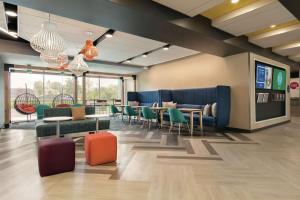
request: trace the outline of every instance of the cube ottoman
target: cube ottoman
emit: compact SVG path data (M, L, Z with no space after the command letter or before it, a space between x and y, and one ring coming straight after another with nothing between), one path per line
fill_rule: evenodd
M73 171L75 167L75 144L72 139L68 138L52 138L50 139L46 139L39 141L38 146L38 158L39 172L41 177L48 176L60 173L66 172Z
M108 132L101 132L99 133L85 136L85 154L87 163L92 166L102 164L116 161L117 155L117 137L112 134Z

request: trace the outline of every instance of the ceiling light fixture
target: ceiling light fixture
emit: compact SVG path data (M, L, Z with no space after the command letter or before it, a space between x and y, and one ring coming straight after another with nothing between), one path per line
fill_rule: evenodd
M142 68L145 70L148 70L150 68L146 66Z
M131 63L131 59L129 59L124 62L128 63Z
M275 28L277 26L274 24L269 27L271 28Z
M1 27L0 26L0 31L1 31L15 38L18 38L18 36L9 32L5 29Z
M169 50L170 45L167 45L163 47L163 50L166 50L164 51Z
M108 38L112 38L114 36L112 34L108 33L104 35L106 36L104 37Z
M17 36L17 32L13 31L8 31L8 33L13 35Z
M145 58L149 55L146 53L141 56L144 58Z
M70 71L77 76L82 76L83 74L83 73L87 72L89 68L88 67L87 63L83 60L83 55L81 54L77 54L79 55L75 55L73 61L70 62L68 69Z
M6 15L10 16L11 17L17 17L17 13L14 11L9 10L5 11Z
M240 1L238 0L231 0L231 3L234 4L238 3Z

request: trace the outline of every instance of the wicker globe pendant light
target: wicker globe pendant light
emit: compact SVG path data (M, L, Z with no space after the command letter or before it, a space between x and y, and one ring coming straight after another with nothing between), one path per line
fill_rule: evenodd
M65 43L63 39L59 34L57 31L57 27L55 23L50 22L50 13L49 16L49 21L44 22L41 27L41 30L33 36L30 40L30 44L32 48L38 52L43 54L43 56L50 57L58 57L66 48Z
M82 76L85 71L86 73L89 69L88 66L84 60L83 59L83 54L78 54L76 55L75 55L73 60L69 63L68 70L70 71L77 76Z

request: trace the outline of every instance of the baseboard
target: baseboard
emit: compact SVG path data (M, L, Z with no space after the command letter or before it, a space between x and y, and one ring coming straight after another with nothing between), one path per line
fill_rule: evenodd
M243 129L228 127L227 126L226 130L234 132L243 133L251 133L263 130L269 128L270 128L281 125L287 123L291 122L291 120L287 120L289 121L285 121L280 123L275 124L260 128L251 130Z

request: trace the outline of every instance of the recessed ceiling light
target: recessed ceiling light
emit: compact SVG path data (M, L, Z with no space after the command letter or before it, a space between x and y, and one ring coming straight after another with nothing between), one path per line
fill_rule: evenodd
M164 48L163 46L163 50L169 50L169 46L165 46Z
M114 36L112 34L108 33L104 35L106 36L104 37L108 38L112 38Z
M131 63L131 60L127 60L124 62L128 63Z
M14 11L9 11L9 10L5 12L8 16L15 17L17 17L17 13Z
M277 26L274 24L269 27L271 28L275 28Z
M149 55L146 54L143 54L142 57L145 58Z
M142 68L145 70L148 70L150 68L146 66Z
M234 4L238 3L240 1L238 0L231 0L231 3Z

